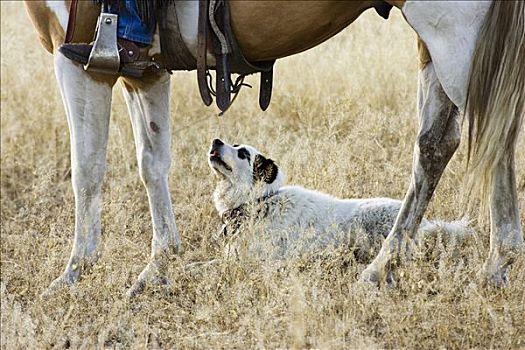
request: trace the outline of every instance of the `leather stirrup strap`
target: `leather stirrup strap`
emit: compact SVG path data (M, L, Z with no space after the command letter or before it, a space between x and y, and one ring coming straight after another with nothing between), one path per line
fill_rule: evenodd
M225 112L229 108L230 104L231 97L230 74L228 68L228 54L217 54L216 57L216 103L221 112Z
M234 72L243 75L251 74L256 72L260 72L259 107L264 111L268 108L271 100L273 80L273 66L276 60L257 62L250 62L245 58L233 32L231 27L230 10L228 0L226 0L225 2L226 10L225 8L224 18L225 22L223 26L225 34L231 46L231 53L228 61L229 67L229 73Z
M206 74L207 72L207 51L208 29L207 22L208 24L208 8L209 0L199 0L198 30L197 60L197 76L199 91L203 102L206 106L210 106L213 101L208 86Z
M231 99L231 78L229 60L228 58L229 54L222 51L222 45L218 38L215 34L213 37L214 50L216 59L216 103L218 108L224 113L229 108ZM224 27L226 12L229 11L227 7L227 1L218 4L214 10L215 20L219 28L223 29Z
M65 39L64 42L66 43L70 43L73 39L76 21L77 9L78 0L71 0L68 22L67 26Z
M262 111L265 111L268 107L270 103L271 99L273 82L273 67L268 71L261 71L260 76L259 104Z

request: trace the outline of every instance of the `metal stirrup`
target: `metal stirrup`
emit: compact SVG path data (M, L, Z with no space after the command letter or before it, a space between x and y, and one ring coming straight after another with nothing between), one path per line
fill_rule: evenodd
M118 15L109 13L102 11L97 24L97 34L87 63L84 67L85 70L112 74L117 74L120 67L120 58L117 43L117 27Z

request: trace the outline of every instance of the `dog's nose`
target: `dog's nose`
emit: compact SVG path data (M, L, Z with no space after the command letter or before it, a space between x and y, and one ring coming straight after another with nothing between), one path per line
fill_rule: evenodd
M212 142L212 147L217 148L215 147L219 147L223 145L224 145L224 141L223 143L220 139L214 139Z

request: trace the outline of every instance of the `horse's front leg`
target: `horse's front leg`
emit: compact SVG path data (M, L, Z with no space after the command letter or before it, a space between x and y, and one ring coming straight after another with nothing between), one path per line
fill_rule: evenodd
M413 239L415 235L436 187L447 164L460 143L460 127L458 110L444 92L440 83L437 78L432 61L421 69L419 75L418 98L418 109L420 121L420 128L414 150L414 158L412 178L402 206L393 228L384 242L378 255L368 267L362 272L361 280L376 284L385 279L389 282L393 282L391 271L393 261L405 247L408 239Z
M65 58L59 53L55 53L55 71L64 103L70 132L71 162L72 185L75 198L75 227L73 248L68 262L62 275L53 282L43 296L45 296L58 287L76 282L83 271L97 260L98 256L97 249L101 232L101 187L105 168L111 101L111 92L116 78L90 74L84 71L82 67Z
M170 110L169 106L170 86L170 79L168 73L159 75L141 80L128 79L123 82L124 94L130 115L133 129L140 175L146 189L148 197L153 226L153 237L151 247L151 259L128 292L132 296L142 291L146 283L164 283L164 272L169 255L177 252L180 247L180 239L175 220L168 185L168 177L171 161L170 149L171 145Z

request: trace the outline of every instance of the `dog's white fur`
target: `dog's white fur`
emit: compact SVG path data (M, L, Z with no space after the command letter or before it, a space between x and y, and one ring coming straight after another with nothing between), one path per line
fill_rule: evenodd
M390 231L403 201L388 198L340 199L330 195L298 186L284 186L285 178L283 170L253 147L248 145L230 145L216 139L212 144L209 156L209 166L220 179L213 195L214 204L220 216L224 218L227 237L236 234L246 224L255 224L264 232L263 236L257 234L256 245L260 248L261 244L272 243L273 251L268 253L273 256L282 256L314 249L324 248L330 245L339 245L345 242L359 245L355 238L357 232L362 231L371 239L386 237ZM467 223L463 221L445 222L423 219L418 234L420 238L425 234L442 232L460 236L468 232ZM257 167L264 161L264 168L273 168L273 175L269 179L257 178ZM231 216L239 207L245 212L240 222L233 224Z

